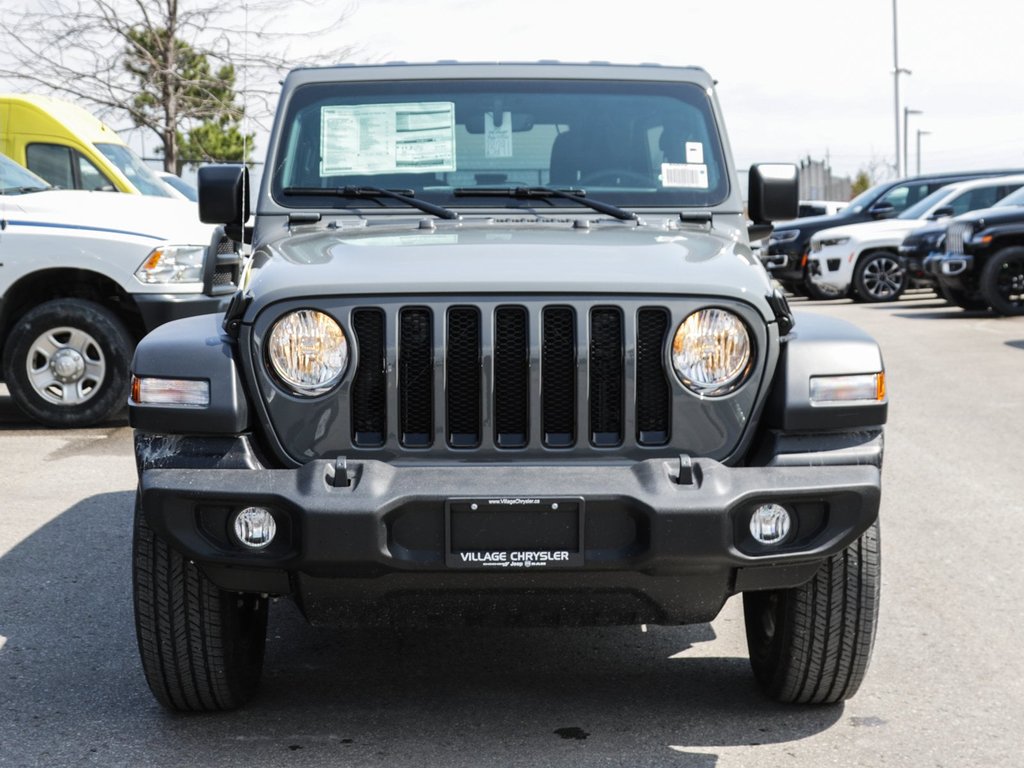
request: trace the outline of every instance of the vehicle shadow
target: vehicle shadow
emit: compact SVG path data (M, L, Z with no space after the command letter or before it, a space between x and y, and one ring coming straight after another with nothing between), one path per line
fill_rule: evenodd
M131 605L130 570L132 492L95 495L75 505L0 557L0 743L4 743L0 764L133 766L336 765L384 766L581 765L665 765L713 768L723 748L796 742L826 730L842 718L843 707L788 707L769 702L755 687L746 657L714 655L712 626L631 628L390 630L338 631L308 626L289 600L273 604L262 690L256 699L239 712L210 715L175 715L161 710L145 686L136 651Z

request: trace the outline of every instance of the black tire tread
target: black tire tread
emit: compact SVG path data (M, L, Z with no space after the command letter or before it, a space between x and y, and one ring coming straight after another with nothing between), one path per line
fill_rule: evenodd
M75 298L62 298L47 301L29 310L10 327L3 351L3 373L11 396L22 411L44 425L56 427L84 427L106 420L125 407L128 398L130 361L135 342L123 322L113 311L94 301ZM84 403L74 406L59 406L44 401L33 391L23 371L26 349L36 331L35 324L46 325L52 323L84 326L106 348L107 370L101 391Z
M892 296L881 298L872 296L866 287L865 276L869 264L876 258L887 258L898 262L898 255L885 250L872 252L860 257L854 269L852 285L852 289L855 299L860 302L873 303L884 303L898 300L907 289L908 277L904 269L901 283Z
M233 709L241 705L256 688L261 664L266 622L266 599L225 593L207 579L198 567L176 552L148 526L140 510L136 514L133 562L136 627L139 650L147 681L156 699L167 708L180 711L216 711ZM253 613L253 625L245 628L239 623L238 614L246 611Z
M1013 260L1024 264L1024 246L1010 246L1000 250L988 258L982 269L979 284L981 293L988 305L998 314L1008 316L1024 315L1024 301L1011 301L999 291L998 282L999 274L1007 260Z
M939 280L935 289L937 294L951 305L954 305L966 310L984 310L989 308L989 304L985 298L981 296L979 292L962 288L955 288Z
M756 676L768 695L781 702L831 704L850 698L859 689L867 670L873 646L878 613L880 556L877 521L857 542L826 561L812 580L802 586L783 591L778 618L781 650L772 662L757 661L755 649L751 647L751 658ZM751 636L749 624L753 619L748 613L748 641ZM759 598L751 597L748 605L755 605Z

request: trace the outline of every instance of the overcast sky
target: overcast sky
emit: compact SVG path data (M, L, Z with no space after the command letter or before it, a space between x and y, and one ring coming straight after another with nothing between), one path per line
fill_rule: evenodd
M362 46L361 59L424 61L440 60L515 61L548 59L703 66L715 77L733 147L740 168L756 161L830 157L837 174L852 174L869 164L893 164L895 151L892 0L626 0L622 2L578 0L361 0L348 24L348 39ZM898 0L899 64L913 73L901 77L901 104L923 112L909 117L910 171L915 171L917 129L931 131L921 139L923 172L986 167L1024 167L1024 4L1011 0Z
M339 43L359 46L353 61L409 60L529 61L543 59L702 66L714 76L739 167L758 161L797 161L802 158L829 159L838 175L852 175L862 168L882 169L895 161L895 118L893 94L893 0L574 0L358 0ZM1024 4L1010 0L898 0L900 65L913 73L901 77L901 104L924 113L910 116L909 151L911 173L915 171L917 130L930 131L922 137L922 172L995 167L1024 168ZM282 0L282 25L310 28L316 15L303 6ZM265 135L258 136L257 156L265 150ZM334 0L320 0L333 7L343 7Z

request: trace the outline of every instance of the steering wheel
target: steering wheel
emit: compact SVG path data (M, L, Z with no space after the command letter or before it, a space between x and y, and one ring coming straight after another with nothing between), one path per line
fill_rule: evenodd
M635 171L619 168L608 168L599 170L581 177L580 184L585 185L592 184L598 186L634 186L649 187L653 186L650 176Z

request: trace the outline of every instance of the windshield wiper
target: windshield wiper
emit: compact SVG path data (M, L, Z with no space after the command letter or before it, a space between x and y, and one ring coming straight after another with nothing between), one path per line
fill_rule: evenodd
M283 190L285 195L336 197L362 199L388 198L398 200L427 213L446 219L457 219L461 216L456 212L444 207L416 198L413 190L393 190L363 186L346 186L334 188L300 187L288 187Z
M539 199L558 198L571 200L597 211L614 217L620 220L639 220L639 216L635 212L627 211L614 205L586 197L586 191L581 189L558 189L549 187L537 186L525 187L467 187L454 189L453 194L457 196L504 196L519 199Z

